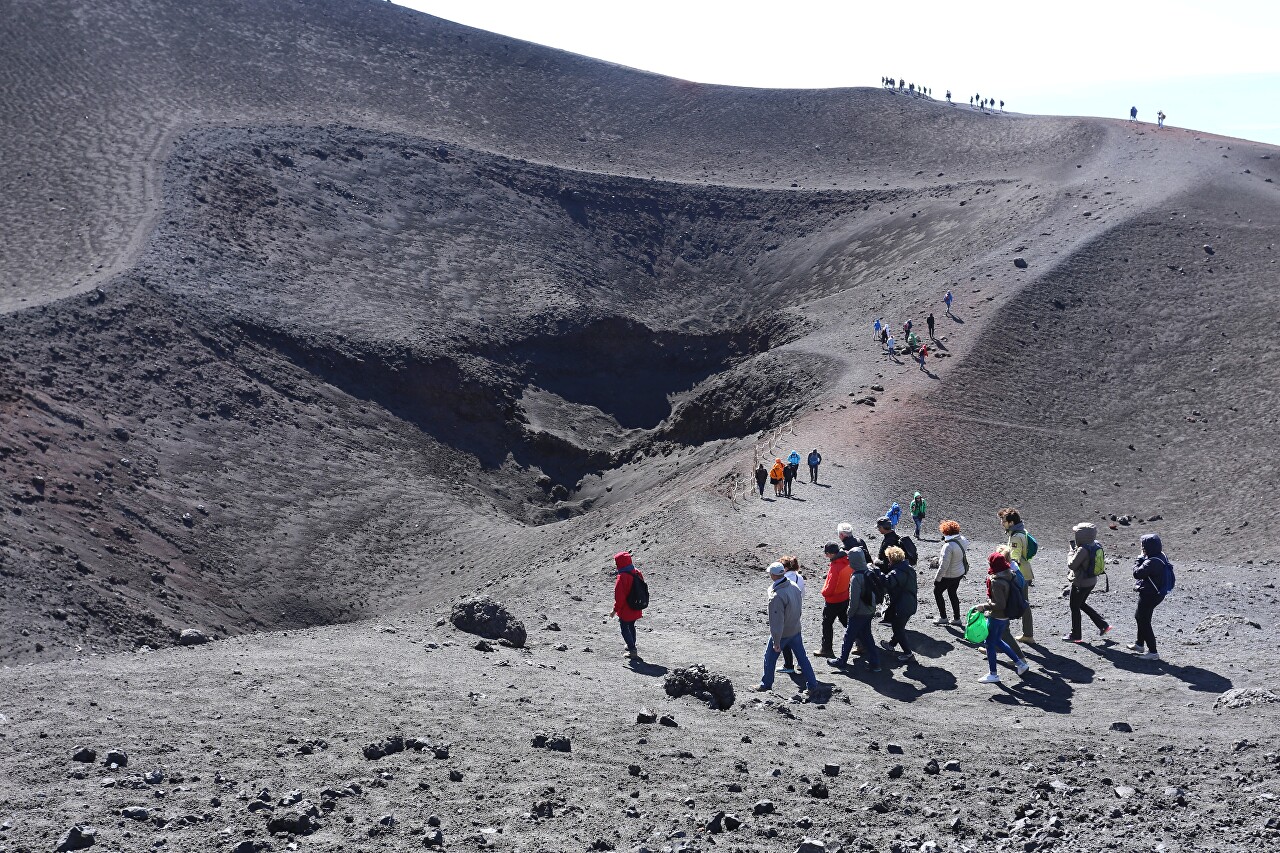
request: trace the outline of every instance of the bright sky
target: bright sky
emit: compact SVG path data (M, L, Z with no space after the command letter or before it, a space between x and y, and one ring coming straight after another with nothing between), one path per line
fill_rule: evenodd
M1170 124L1280 144L1280 3L1275 0L1074 0L1062 3L998 0L966 3L915 0L869 3L862 0L735 0L394 0L403 5L467 25L649 71L699 82L770 88L813 88L878 85L881 76L899 77L966 101L973 92L1005 100L1010 111L1127 117L1130 105L1139 107L1139 118L1151 120L1163 108Z

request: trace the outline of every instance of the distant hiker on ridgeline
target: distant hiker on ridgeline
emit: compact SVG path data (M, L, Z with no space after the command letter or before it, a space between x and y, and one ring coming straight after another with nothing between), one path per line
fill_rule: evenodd
M842 548L847 552L860 549L869 564L872 560L867 542L854 534L852 524L843 521L837 527L837 535Z
M802 601L806 586L806 582L797 558L791 554L778 559L786 569L785 577L794 584L800 590ZM796 674L793 651L789 647L783 649L784 666L781 671L785 674Z
M972 96L969 98L969 102L972 109L973 105L974 100Z
M847 549L851 570L849 582L847 620L839 657L828 661L832 666L842 669L846 667L855 644L859 647L861 656L866 660L872 672L881 672L879 657L871 627L873 617L882 596L876 593L883 583L872 572L867 563L864 548Z
M935 340L935 318L931 311L927 316L926 321L928 335L931 340Z
M1082 643L1082 613L1087 614L1093 622L1101 636L1106 636L1112 628L1101 615L1087 604L1087 599L1096 587L1098 578L1105 574L1105 556L1102 546L1097 541L1097 527L1090 523L1079 523L1074 526L1070 553L1068 558L1069 592L1069 603L1071 619L1071 630L1062 639L1069 642Z
M636 622L643 616L643 611L648 605L648 592L647 585L642 574L634 568L631 553L621 552L614 556L616 570L614 596L615 600L613 614L617 616L628 656L638 659Z
M1158 129L1163 129L1165 121L1167 117L1163 110L1160 110L1157 114L1158 125Z
M767 608L770 637L765 650L763 678L756 689L762 692L772 689L777 661L784 649L791 649L796 660L799 664L811 697L818 689L815 673L804 649L801 633L802 599L799 589L785 577L786 569L782 562L775 562L769 568L770 588L767 599Z
M798 472L798 457L796 462L789 462L784 466L783 473L783 496L788 498L792 497L792 486Z
M1013 577L1010 560L1002 553L998 552L990 555L988 559L989 568L986 584L988 602L978 608L988 616L988 633L986 644L989 674L980 679L980 683L999 683L1001 679L997 671L997 655L1001 650L1014 661L1018 676L1023 675L1029 668L1029 664L1003 639L1008 630L1011 613L1016 618L1017 610L1025 606Z
M818 483L819 466L822 460L822 456L815 447L808 455L807 460L810 476L810 482L816 484Z
M955 617L950 624L959 626L963 625L958 596L958 590L961 580L967 575L969 568L967 557L969 543L967 539L960 535L960 527L957 521L947 519L940 522L939 529L943 540L939 555L939 563L934 579L934 594L939 616L935 623L940 626L948 624L944 599L944 594L949 597Z
M906 552L900 547L894 546L887 549L885 555L889 565L883 574L891 606L887 613L891 626L891 638L880 643L887 650L891 650L896 646L901 649L897 660L910 662L914 657L905 633L906 624L917 610L917 576L914 567L909 564Z
M946 306L946 314L948 317L952 317L952 308L953 296L952 291L948 289L943 300Z
M1025 594L1026 606L1025 611L1021 614L1022 624L1022 635L1017 637L1018 642L1035 644L1030 596L1030 592L1034 582L1032 560L1039 548L1033 537L1028 534L1019 512L1015 508L1007 507L998 511L998 517L1007 536L1006 544L1011 562L1020 573L1026 584Z
M1130 112L1130 117L1131 121L1136 119L1138 113L1138 109L1136 106L1132 106Z
M1005 102L1002 100L1000 100L999 103L1000 110L1003 112L1005 108Z
M784 472L785 474L785 466L779 457L770 469L769 478L775 489L775 497L781 497L782 495Z
M948 104L952 104L952 94L949 88L946 92L945 96Z
M915 491L912 500L909 505L909 510L915 526L915 536L918 540L921 536L921 527L927 512L927 503L920 491Z
M1133 575L1139 599L1135 615L1137 626L1137 640L1129 648L1139 654L1141 658L1149 660L1160 660L1151 621L1154 611L1174 587L1175 583L1174 567L1164 555L1160 537L1155 534L1146 534L1140 538L1143 556L1136 560Z
M769 472L761 462L755 472L756 485L761 498L763 498L764 494L765 485L769 478Z
M834 622L838 619L846 628L848 624L848 608L849 584L851 572L850 558L837 543L828 543L824 548L824 555L830 562L822 590L825 605L822 616L822 644L818 657L831 658L836 656L832 648Z

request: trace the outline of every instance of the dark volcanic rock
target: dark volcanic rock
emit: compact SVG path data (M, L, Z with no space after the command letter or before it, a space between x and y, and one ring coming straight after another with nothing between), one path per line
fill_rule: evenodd
M76 751L71 758L75 761L85 763L95 763L97 755L96 750L85 747L80 747Z
M1019 257L1014 259L1014 266L1020 269L1026 269L1028 266L1028 262L1023 258Z
M554 751L567 752L571 752L571 744L569 738L561 735L551 735L539 734L532 738L532 746L535 748L541 748Z
M310 835L319 829L321 825L316 819L319 815L318 809L313 806L305 807L299 806L299 808L274 816L268 821L267 828L271 834L284 833L298 835Z
M652 724L657 722L657 715L648 709L643 707L637 715L636 722L639 724Z
M128 756L123 750L113 749L107 752L104 758L104 764L109 767L113 765L117 767L125 767L128 763Z
M93 846L96 841L96 833L93 828L76 825L69 828L59 841L55 849L57 851L72 851L86 849Z
M209 642L210 637L198 629L188 628L181 631L179 638L180 645L189 646L200 645Z
M686 695L692 695L708 703L713 709L726 710L733 705L735 697L732 682L727 677L710 671L703 665L695 665L690 667L677 669L666 677L664 687L667 694L674 698Z
M517 648L524 647L527 637L526 629L521 621L513 616L503 605L488 597L459 602L453 606L450 618L451 622L458 629L491 640L501 640Z

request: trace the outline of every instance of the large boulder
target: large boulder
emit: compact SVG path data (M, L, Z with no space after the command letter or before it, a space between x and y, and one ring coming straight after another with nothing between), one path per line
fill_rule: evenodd
M457 629L492 640L500 640L516 648L524 647L527 637L526 629L521 621L515 617L500 603L488 597L484 597L462 601L454 605L451 614L451 622Z
M733 705L735 698L734 689L730 679L720 674L711 671L701 665L695 665L690 667L677 669L666 677L664 687L667 694L674 698L686 695L692 695L699 700L707 702L713 709L726 710Z

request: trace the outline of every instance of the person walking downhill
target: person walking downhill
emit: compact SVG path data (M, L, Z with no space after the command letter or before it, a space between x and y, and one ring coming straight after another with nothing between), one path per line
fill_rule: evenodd
M929 352L927 344L922 344L918 353L919 366L921 370L927 372L926 362Z
M764 498L764 493L765 485L769 478L769 473L763 463L760 463L755 472L755 478L758 491L761 498Z
M851 570L848 594L847 624L839 657L828 661L835 668L845 669L856 644L862 657L866 660L872 672L880 672L879 652L876 647L871 625L879 601L875 592L876 586L863 548L847 549Z
M949 623L958 626L963 625L958 594L958 589L962 579L967 575L969 568L967 553L969 543L967 539L960 535L960 525L956 521L948 519L942 521L938 527L943 539L939 555L938 567L934 580L934 594L939 616L935 623L940 626L948 624L944 595L949 596L955 617Z
M895 350L896 350L895 340L892 335L889 335L885 341L886 354L893 356L896 354Z
M946 306L946 316L952 317L952 310L953 296L952 291L948 288L943 300Z
M922 524L927 512L927 504L920 491L915 491L909 506L909 510L915 526L915 537L918 541L921 537L921 530Z
M775 497L782 497L783 482L785 470L785 466L780 458L777 458L770 470L769 479L775 490Z
M837 525L837 535L843 550L850 552L856 549L861 550L865 557L866 562L870 563L872 559L866 542L854 534L852 525L846 521Z
M1027 606L1022 616L1022 634L1016 638L1021 643L1035 644L1030 594L1034 581L1034 573L1032 567L1032 559L1035 553L1032 539L1027 532L1018 510L1010 507L999 510L998 515L1007 536L1006 545L1009 551L1010 560L1022 575L1026 585L1024 592Z
M999 683L1001 679L997 671L997 652L1003 652L1013 660L1019 677L1029 669L1029 663L1004 640L1008 629L1011 604L1015 608L1022 605L1020 594L1013 577L1011 561L1004 553L997 552L990 555L988 559L989 569L986 583L988 602L978 608L988 615L988 635L986 646L989 674L980 679L980 683Z
M899 661L914 661L914 655L909 645L905 632L906 625L917 609L917 578L915 570L908 562L906 553L901 547L895 546L886 550L886 557L890 563L888 571L884 573L885 584L891 606L891 638L880 644L887 650L892 650L896 646L900 648Z
M792 497L792 486L798 471L798 456L797 461L786 464L783 470L783 495L788 498Z
M628 656L638 659L636 622L643 616L642 609L631 605L643 603L631 601L633 587L637 584L644 585L644 576L634 567L631 553L623 551L614 556L616 570L614 596L615 600L613 614L617 616Z
M1173 588L1175 581L1174 568L1164 554L1160 537L1155 534L1146 534L1140 538L1143 556L1136 560L1133 572L1138 599L1135 617L1137 624L1137 641L1128 647L1145 660L1160 660L1152 624L1153 612Z
M931 311L926 318L926 322L928 335L931 340L936 340L935 333L935 318Z
M846 628L848 623L848 588L850 576L852 571L849 558L837 543L828 543L824 548L824 555L830 561L822 592L825 604L822 616L822 644L817 656L828 658L835 657L832 645L834 622L838 619Z
M810 483L818 484L818 472L822 459L821 455L815 447L808 455L807 460L810 476Z
M910 337L913 324L912 320L908 318L908 319L904 321L902 327L903 329L904 339L909 339Z
M764 657L763 677L756 689L762 692L772 690L777 662L784 649L790 649L799 665L810 696L816 693L818 686L813 668L805 652L801 635L802 601L800 590L785 576L786 570L781 562L774 562L769 568L770 587L767 598L767 609L770 638L766 646Z
M882 328L882 324L880 318L877 318L873 324L873 338L879 339Z
M780 557L779 561L786 568L785 577L794 584L800 590L802 601L806 585L798 560L795 556L789 555ZM784 665L781 671L785 674L795 674L794 657L792 649L783 648L783 659Z
M1099 631L1100 636L1105 636L1111 631L1111 627L1102 616L1086 602L1095 588L1099 577L1105 573L1105 556L1101 544L1097 542L1097 527L1091 523L1078 523L1073 528L1072 549L1068 559L1068 570L1070 587L1069 600L1071 619L1071 629L1062 639L1069 642L1082 643L1082 613L1087 614Z

